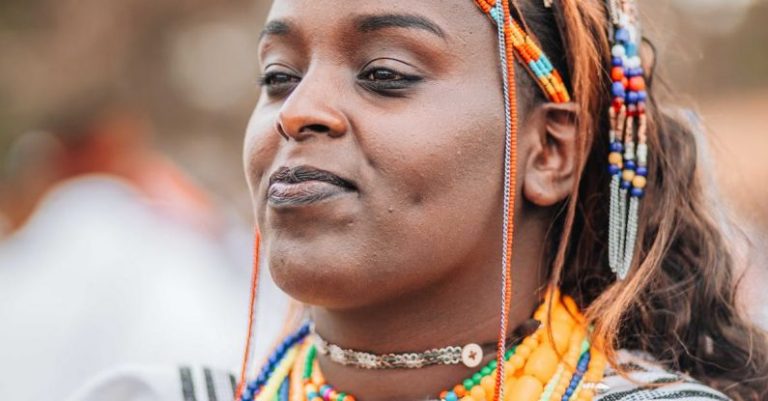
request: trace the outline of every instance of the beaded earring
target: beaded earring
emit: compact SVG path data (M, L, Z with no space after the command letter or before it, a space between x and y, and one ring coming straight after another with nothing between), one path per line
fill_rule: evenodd
M613 100L609 110L610 122L610 136L609 171L611 175L609 217L609 266L620 281L626 278L632 265L637 239L640 201L645 194L648 172L648 158L646 104L647 96L643 66L639 54L641 39L637 6L634 0L608 0L608 7L612 28L612 44L611 93Z

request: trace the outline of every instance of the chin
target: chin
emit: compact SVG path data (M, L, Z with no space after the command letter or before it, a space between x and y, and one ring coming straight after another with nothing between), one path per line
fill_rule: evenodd
M361 257L354 247L329 239L327 235L314 240L305 238L294 240L279 239L269 243L267 247L267 259L271 274L277 286L294 299L305 304L335 309L345 309L361 307L377 302L382 286L375 284L383 280L375 265L365 261L371 258ZM376 286L377 291L371 291L371 286Z

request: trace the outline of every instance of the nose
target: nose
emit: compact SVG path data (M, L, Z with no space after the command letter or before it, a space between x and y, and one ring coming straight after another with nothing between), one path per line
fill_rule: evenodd
M337 106L339 95L338 89L333 89L327 79L324 82L321 75L316 73L305 76L283 104L279 113L276 130L281 136L287 140L303 141L319 135L326 135L333 138L337 138L345 135L350 127L345 115Z

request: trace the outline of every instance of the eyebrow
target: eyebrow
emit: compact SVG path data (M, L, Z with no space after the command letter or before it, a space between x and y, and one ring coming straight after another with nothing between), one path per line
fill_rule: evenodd
M259 36L259 40L260 40L267 36L280 36L289 35L292 30L291 26L288 22L281 20L274 20L267 23L262 31Z
M422 16L411 14L381 14L377 15L362 16L357 20L357 27L358 31L367 33L385 29L395 28L418 29L426 31L445 39L446 35L439 25Z

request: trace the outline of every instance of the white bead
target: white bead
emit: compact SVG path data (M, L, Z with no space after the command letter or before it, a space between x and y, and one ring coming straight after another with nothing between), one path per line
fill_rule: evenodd
M483 357L483 352L482 348L477 344L470 343L464 346L462 350L462 361L464 365L470 368L474 368L480 365L482 361Z
M620 58L624 58L626 54L626 50L623 45L617 44L612 49L612 55L615 57Z

